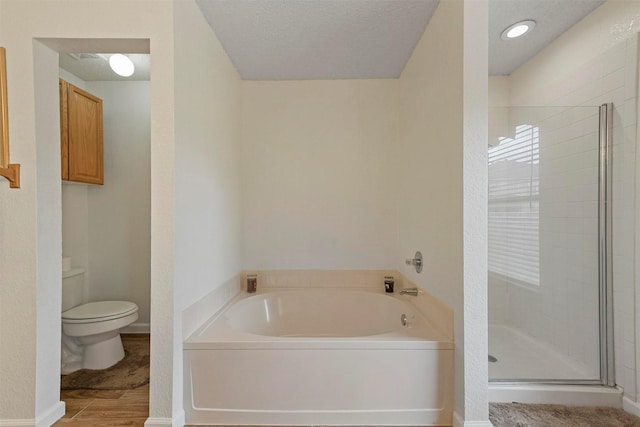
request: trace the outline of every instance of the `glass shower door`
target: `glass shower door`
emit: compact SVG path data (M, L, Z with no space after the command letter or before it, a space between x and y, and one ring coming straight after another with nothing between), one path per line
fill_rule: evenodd
M488 153L489 193L488 206L489 254L489 378L493 381L511 381L601 383L600 287L599 184L600 156L598 107L512 107L492 110L490 116L490 133Z

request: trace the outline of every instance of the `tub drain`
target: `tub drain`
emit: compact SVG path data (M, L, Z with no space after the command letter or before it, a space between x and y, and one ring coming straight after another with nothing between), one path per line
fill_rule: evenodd
M408 324L409 323L407 315L403 313L401 316L401 324L406 327Z
M488 361L492 363L497 362L498 360L497 358L491 355L488 355Z

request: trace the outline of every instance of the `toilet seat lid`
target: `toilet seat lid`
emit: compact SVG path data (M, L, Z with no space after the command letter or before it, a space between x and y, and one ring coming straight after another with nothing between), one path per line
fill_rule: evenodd
M99 302L93 302L81 305L68 310L62 313L62 319L73 323L107 320L122 317L137 312L138 308L135 303L127 301L101 301Z

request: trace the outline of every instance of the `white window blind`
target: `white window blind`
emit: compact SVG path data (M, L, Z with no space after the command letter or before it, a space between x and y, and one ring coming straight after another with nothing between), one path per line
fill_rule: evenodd
M512 282L523 282L530 285L539 286L539 128L529 125L516 126L515 138L499 138L499 144L489 148L488 154L489 172L489 201L488 247L489 271L504 276Z

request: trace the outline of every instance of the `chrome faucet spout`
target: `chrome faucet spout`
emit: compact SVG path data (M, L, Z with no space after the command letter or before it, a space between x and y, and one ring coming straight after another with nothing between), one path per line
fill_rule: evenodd
M419 293L419 292L418 288L408 288L400 290L400 294L403 295L417 296Z

